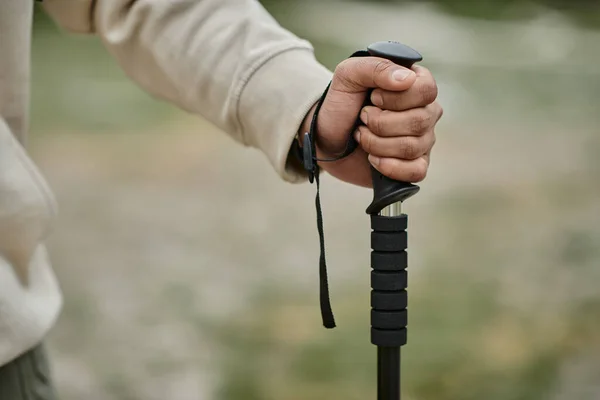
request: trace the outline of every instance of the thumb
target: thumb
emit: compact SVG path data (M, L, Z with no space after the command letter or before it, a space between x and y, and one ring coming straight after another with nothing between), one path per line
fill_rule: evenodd
M416 82L416 74L411 70L398 65L386 59L375 57L358 57L344 60L336 67L330 88L323 103L318 123L319 129L318 145L325 153L334 154L338 153L344 149L354 123L360 112L366 98L368 90L375 88L380 88L387 91L401 91L409 89Z
M347 93L363 93L372 88L379 88L390 91L403 91L409 89L414 83L416 79L416 75L412 70L396 64L389 60L375 57L359 57L346 59L336 67L332 81L331 89Z

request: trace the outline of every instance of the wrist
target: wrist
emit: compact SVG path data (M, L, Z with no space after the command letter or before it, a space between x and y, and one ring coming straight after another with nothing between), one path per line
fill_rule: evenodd
M318 128L314 138L315 141L316 155L317 158L332 158L339 154L344 149L336 149L334 145L330 144L323 140L323 136L318 134ZM318 103L317 101L311 108L306 115L296 136L296 139L300 148L303 148L303 142L304 134L310 132L312 122ZM318 164L322 167L327 164L331 164L331 162L323 164L319 162Z
M359 148L357 151L350 155L337 161L327 162L318 162L321 172L325 172L334 177L342 181L354 184L363 187L372 187L371 178L371 174L368 162L366 158L366 154ZM296 140L301 153L303 142L304 134L310 131L312 120L318 103L316 103L307 113L296 135ZM332 158L339 154L344 150L332 151L323 150L334 147L324 144L322 136L317 135L315 139L316 157L320 159ZM300 165L303 162L298 161Z
M296 140L297 140L300 147L301 149L303 146L303 137L305 133L310 132L310 129L313 117L318 103L315 103L308 112L305 117L296 136Z

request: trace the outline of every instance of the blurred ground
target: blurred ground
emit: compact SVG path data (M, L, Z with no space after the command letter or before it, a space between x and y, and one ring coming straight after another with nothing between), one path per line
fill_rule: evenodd
M66 298L66 308L50 339L55 371L63 399L213 399L234 400L359 399L374 398L375 358L368 337L369 220L364 212L371 193L324 178L323 203L333 305L339 327L329 332L320 327L317 293L318 240L313 209L314 187L281 183L259 152L242 148L197 117L184 114L145 95L123 76L95 39L63 37L42 18L34 35L34 88L32 153L56 192L62 214L49 246ZM398 39L423 50L426 65L435 73L446 113L440 124L430 174L420 193L404 207L410 216L409 344L403 352L406 398L425 400L590 400L600 398L600 296L598 292L600 252L599 75L594 63L600 53L598 33L573 27L552 13L529 25L448 19L430 8L368 8L379 24L365 24L366 9L357 4L336 20L340 26L321 23L332 7L311 2L271 9L284 25L315 42L319 59L331 68L352 51L378 39ZM460 58L447 57L449 37L466 38ZM408 20L427 28L429 36L405 38ZM518 42L514 29L531 32L528 41ZM526 63L517 60L530 49L538 50Z

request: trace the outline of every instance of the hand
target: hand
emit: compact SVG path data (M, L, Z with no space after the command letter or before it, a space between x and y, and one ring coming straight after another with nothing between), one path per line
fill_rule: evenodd
M319 164L325 171L345 182L367 187L372 187L370 164L383 174L393 179L415 183L425 179L429 165L431 150L435 142L434 128L444 112L436 100L437 86L433 77L426 68L416 65L409 69L399 66L388 60L374 57L349 58L339 64L335 71L330 88L318 115L317 158L329 158L341 153L345 148L349 134L359 113L363 124L354 134L360 145L352 155L335 162L323 162ZM308 131L314 110L314 106L305 119L301 133ZM367 92L374 87L371 97L372 106L362 108Z

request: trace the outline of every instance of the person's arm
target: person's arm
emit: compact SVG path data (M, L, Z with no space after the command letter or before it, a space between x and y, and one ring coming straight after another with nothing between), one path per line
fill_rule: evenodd
M288 157L291 145L307 113L315 103L332 77L332 73L315 59L311 44L284 29L254 0L44 0L42 4L47 12L65 29L73 32L97 34L128 76L148 92L185 110L202 116L239 142L261 150L281 177L290 182L304 181L304 173Z
M336 162L321 163L322 169L340 180L362 186L371 186L371 165L389 178L416 183L425 178L429 165L430 152L435 140L434 128L443 111L436 102L437 86L431 73L424 67L403 68L387 60L375 57L352 58L341 62L333 74L315 59L311 44L282 28L256 0L42 0L46 10L67 30L98 35L126 73L145 90L186 110L203 116L239 142L261 150L281 177L288 182L302 182L306 176L290 152L295 137L311 118L310 111L331 79L331 86L318 117L317 154L334 155L343 150L358 114L365 123L355 133L360 147L348 157ZM377 107L362 107L369 89L373 89L371 100Z

